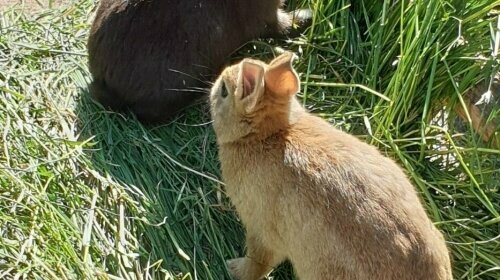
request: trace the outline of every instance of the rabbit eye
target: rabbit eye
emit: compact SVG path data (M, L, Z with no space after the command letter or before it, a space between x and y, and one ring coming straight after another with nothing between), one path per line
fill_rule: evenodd
M220 93L222 98L226 98L228 94L227 88L224 82L221 87L221 93Z

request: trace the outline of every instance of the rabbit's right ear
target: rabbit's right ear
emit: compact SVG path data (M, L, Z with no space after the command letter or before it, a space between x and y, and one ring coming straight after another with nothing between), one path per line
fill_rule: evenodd
M271 92L280 96L292 96L300 91L300 81L298 76L292 65L292 63L296 56L294 53L287 51L276 58L270 62L269 67L266 71L265 76L266 86Z
M237 102L241 102L242 106L246 113L251 113L260 99L264 91L264 69L262 66L249 61L244 60L241 64L240 69L238 80L238 86L239 90L236 92L236 96Z

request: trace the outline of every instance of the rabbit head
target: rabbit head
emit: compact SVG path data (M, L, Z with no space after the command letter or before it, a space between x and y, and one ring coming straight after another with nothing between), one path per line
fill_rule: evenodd
M282 129L286 129L293 120L296 113L303 110L294 95L300 91L300 80L292 65L295 55L290 52L285 52L267 64L263 62L247 58L237 64L230 66L223 71L212 87L210 97L212 120L219 144L252 139L262 139Z

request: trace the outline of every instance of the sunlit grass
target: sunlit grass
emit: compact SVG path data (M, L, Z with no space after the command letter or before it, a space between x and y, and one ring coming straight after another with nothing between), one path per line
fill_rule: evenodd
M224 192L220 179L215 140L205 105L194 106L170 124L145 128L132 117L104 110L87 96L89 79L85 45L94 8L92 1L81 0L57 10L44 10L30 16L11 9L0 15L0 279L24 278L29 279L228 279L223 259L243 255L243 230ZM295 51L300 57L296 65L302 81L301 99L306 107L335 125L375 145L403 166L420 194L431 218L445 235L452 253L456 279L500 279L500 197L498 190L500 183L499 142L484 142L468 121L456 117L456 107L466 103L467 92L478 85L487 88L498 72L500 32L497 25L500 2L491 0L453 1L340 1L302 0L289 5L314 8L314 23L302 37L286 42L272 40L255 42L244 47L233 59L249 56L271 59L279 47ZM487 105L483 119L498 124L498 103ZM275 279L291 279L291 266L283 265L274 274ZM439 110L447 116L440 124L435 121Z

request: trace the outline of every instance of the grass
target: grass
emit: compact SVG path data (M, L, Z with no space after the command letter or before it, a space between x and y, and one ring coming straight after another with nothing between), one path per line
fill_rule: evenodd
M60 9L42 11L30 16L11 9L0 14L0 279L229 279L223 259L242 255L244 232L224 192L221 183L214 137L205 105L195 106L169 124L156 127L144 127L131 116L105 111L87 96L88 77L85 44L95 5L89 0L80 0ZM269 60L278 46L296 51L301 57L296 65L303 82L302 100L307 107L339 127L375 145L403 166L419 192L433 221L445 235L452 255L455 279L500 279L500 152L495 141L484 142L473 129L472 121L457 119L455 108L467 105L467 91L479 85L487 89L498 73L500 32L498 27L500 2L490 0L368 1L346 1L296 0L290 6L309 6L315 10L314 23L301 38L289 42L259 41L244 47L235 58L249 55ZM499 103L492 103L482 118L498 124ZM292 279L291 267L285 263L273 275L274 279ZM435 116L439 113L448 116L439 122Z

